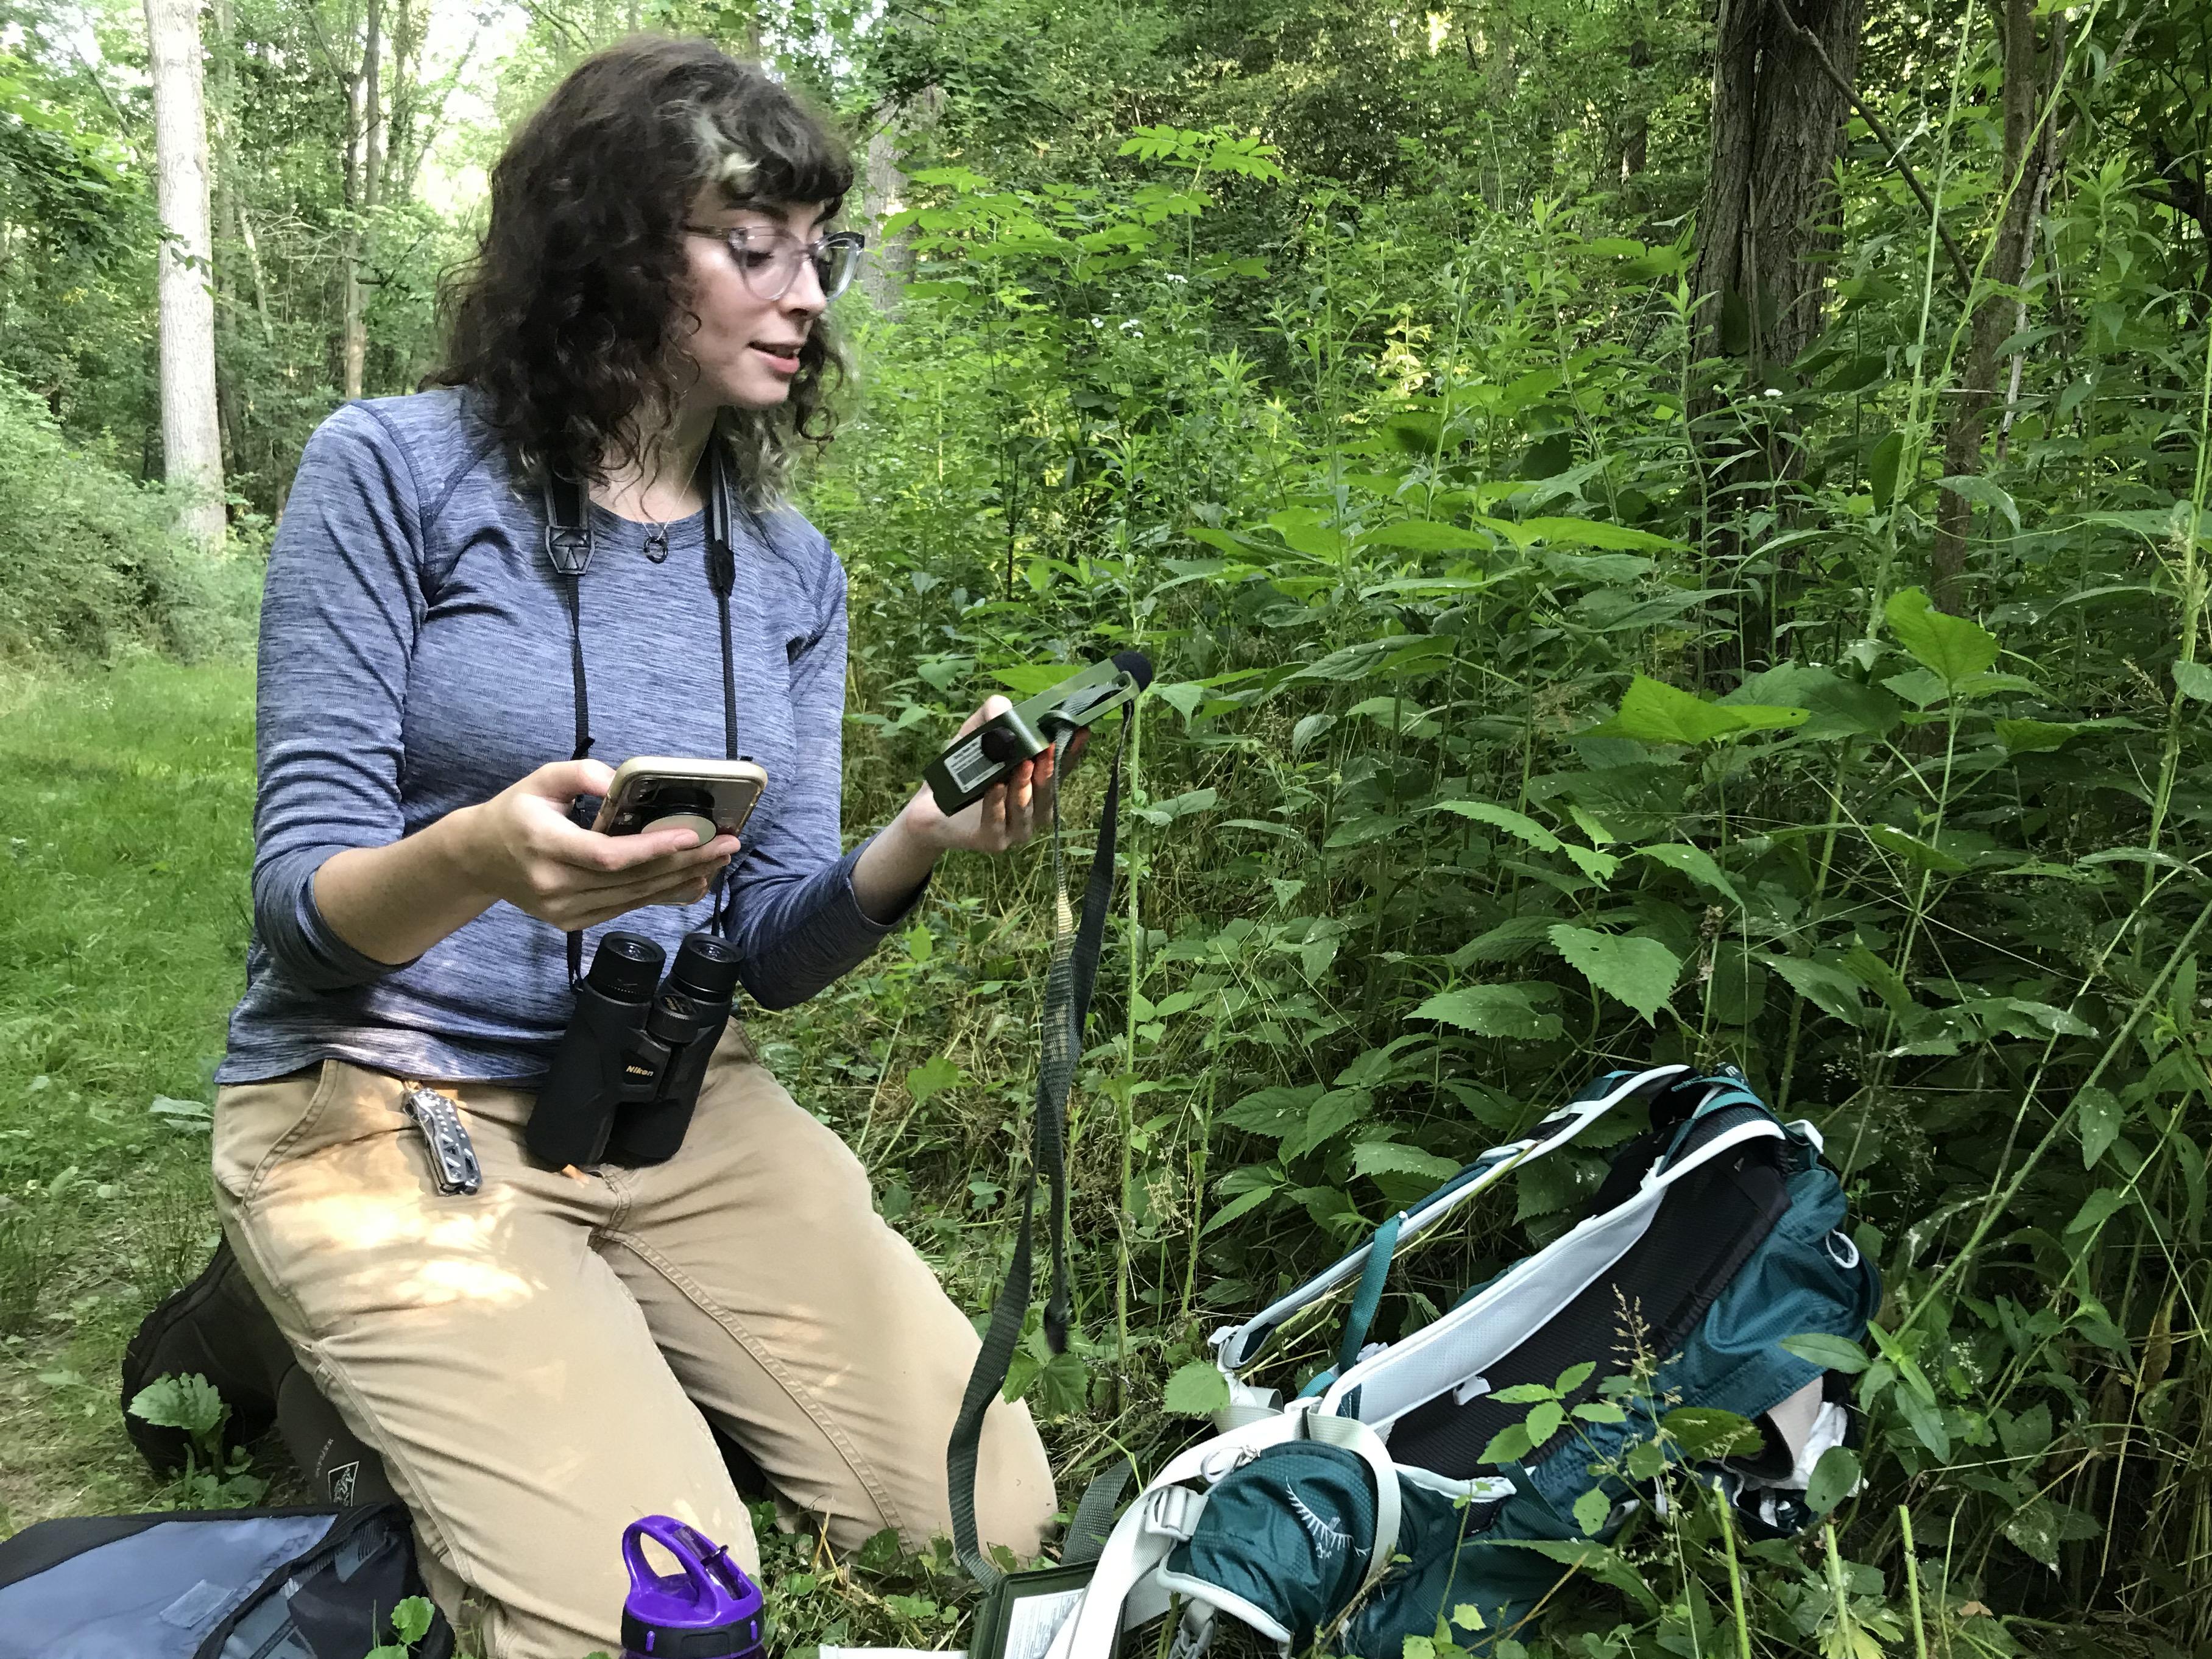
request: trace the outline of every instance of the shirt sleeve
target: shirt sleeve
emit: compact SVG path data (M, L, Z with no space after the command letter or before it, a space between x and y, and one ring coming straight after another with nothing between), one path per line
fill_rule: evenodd
M865 844L841 856L842 747L847 656L846 580L841 563L817 536L819 556L826 569L816 633L791 653L789 677L799 777L770 781L777 807L737 861L732 875L727 933L738 950L741 977L749 995L763 1008L779 1011L805 1001L860 963L888 934L902 926L926 889L926 883L891 921L878 922L861 909L851 876Z
M400 793L404 704L423 605L419 495L407 459L386 427L367 410L347 404L325 421L307 443L271 550L261 611L257 694L257 791L252 892L256 935L282 972L299 986L325 992L366 983L404 964L383 964L345 943L325 922L314 900L313 875L327 857L347 848L390 845L404 833Z

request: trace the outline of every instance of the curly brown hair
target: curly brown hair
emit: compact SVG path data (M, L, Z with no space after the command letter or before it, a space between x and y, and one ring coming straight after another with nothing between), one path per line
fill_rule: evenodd
M516 133L491 174L489 219L476 256L443 285L446 356L424 384L468 387L520 471L544 469L604 483L610 463L631 468L673 416L683 392L671 348L689 311L682 228L703 185L719 185L732 207L821 204L833 215L854 181L849 154L823 118L757 66L735 61L709 42L639 33L584 59ZM717 425L754 507L781 500L798 441L826 441L831 421L824 400L845 373L842 355L820 321L808 334L787 401L772 409L726 410Z

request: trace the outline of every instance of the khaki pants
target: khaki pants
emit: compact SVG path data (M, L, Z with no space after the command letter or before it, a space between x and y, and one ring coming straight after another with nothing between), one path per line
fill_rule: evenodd
M914 1547L950 1529L944 1449L978 1339L915 1250L875 1215L861 1165L759 1066L733 1029L711 1066L684 1147L669 1164L576 1176L533 1165L520 1143L532 1096L498 1085L439 1085L459 1106L483 1171L474 1197L438 1195L422 1139L401 1111L399 1080L344 1063L220 1092L212 1147L218 1205L228 1236L289 1340L352 1429L379 1450L414 1517L425 1572L438 1601L491 1659L577 1659L594 1649L620 1650L621 1529L648 1512L680 1516L757 1566L751 1528L702 1413L742 1443L788 1502L815 1515L841 1552L891 1526ZM977 1514L984 1539L1033 1556L1056 1505L1048 1467L1025 1407L994 1402L981 1440Z

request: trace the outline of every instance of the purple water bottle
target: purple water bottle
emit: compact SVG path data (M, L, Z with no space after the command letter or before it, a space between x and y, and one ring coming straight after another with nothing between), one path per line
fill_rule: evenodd
M649 1516L626 1528L622 1552L632 1581L622 1618L625 1659L750 1659L763 1651L765 1624L763 1595L726 1551L687 1524L665 1516ZM665 1577L653 1573L645 1560L641 1540L648 1535L676 1558L680 1571Z

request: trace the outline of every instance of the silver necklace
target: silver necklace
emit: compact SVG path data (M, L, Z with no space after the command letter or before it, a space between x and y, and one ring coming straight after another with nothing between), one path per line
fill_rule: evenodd
M668 531L666 524L649 521L646 532L643 550L647 558L656 565L664 562L669 556Z

